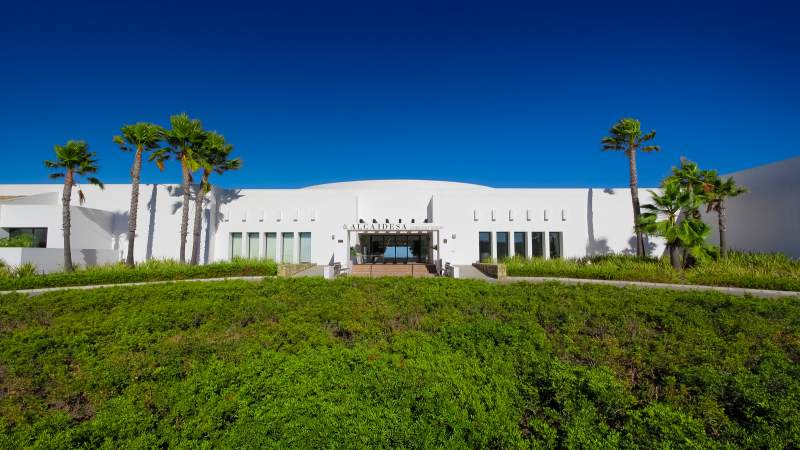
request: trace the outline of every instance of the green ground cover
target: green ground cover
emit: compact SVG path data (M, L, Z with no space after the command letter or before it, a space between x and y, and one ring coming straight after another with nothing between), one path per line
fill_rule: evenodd
M765 300L708 293L531 283L495 284L467 280L398 278L321 280L277 278L255 284L243 282L193 283L56 292L30 298L18 294L0 295L0 448L134 447L279 448L471 447L476 448L783 448L800 446L800 302L789 299Z
M723 286L794 291L800 291L800 262L781 254L754 254L731 252L728 257L679 271L672 268L667 259L640 259L629 256L608 256L578 259L556 259L548 260L537 258L528 260L513 258L504 261L509 276L543 276L656 282Z
M244 276L276 276L277 264L270 260L236 259L230 261L217 262L210 264L193 266L170 260L153 260L138 264L133 268L128 268L123 264L119 264L78 268L75 272L65 273L37 274L35 266L28 265L12 268L0 267L0 290L12 290L69 286L107 284L137 282Z

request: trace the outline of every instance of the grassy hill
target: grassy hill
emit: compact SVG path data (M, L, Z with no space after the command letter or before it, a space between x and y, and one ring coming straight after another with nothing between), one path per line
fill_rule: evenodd
M285 448L443 447L592 448L643 447L648 448L797 447L800 443L800 305L797 301L736 298L719 294L584 286L514 284L504 285L448 279L270 279L258 284L241 282L193 283L52 293L32 298L14 294L0 297L0 448L132 447Z

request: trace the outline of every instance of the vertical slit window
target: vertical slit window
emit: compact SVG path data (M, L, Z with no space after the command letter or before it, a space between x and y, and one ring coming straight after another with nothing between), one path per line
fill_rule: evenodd
M231 258L237 258L242 256L242 232L230 233L230 254Z
M275 261L277 258L277 242L276 233L272 232L265 233L266 241L266 248L265 255L266 259L269 259Z
M311 262L311 232L300 232L299 235L299 243L300 247L299 252L299 262L304 263Z
M544 257L544 232L532 232L531 237L531 241L532 257Z
M497 248L496 252L497 256L497 261L501 261L509 256L509 232L497 232L496 234Z
M561 258L563 254L563 238L562 232L549 232L549 243L550 249L549 254L551 259Z

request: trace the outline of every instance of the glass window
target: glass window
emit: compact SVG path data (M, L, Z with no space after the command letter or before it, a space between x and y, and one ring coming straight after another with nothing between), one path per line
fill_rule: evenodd
M514 232L514 250L515 256L522 258L526 258L526 233L522 232Z
M267 232L269 233L265 233L266 241L266 245L265 258L275 261L277 257L277 244L276 233L272 232Z
M531 241L532 257L544 257L544 232L532 232L531 237Z
M299 256L299 262L304 263L311 262L311 232L300 232L299 235L299 243L300 247Z
M247 257L251 259L259 259L259 233L248 233L247 250Z
M47 228L7 228L8 237L12 242L18 242L13 245L19 245L18 243L24 241L30 241L30 247L41 248L45 248L47 243ZM16 240L12 238L21 238L21 239ZM23 236L28 238L23 238Z
M497 248L496 252L497 256L497 260L500 261L508 257L509 253L509 232L496 232Z
M550 245L549 253L551 259L561 258L563 251L562 232L549 232L549 247Z
M282 235L282 262L287 263L294 263L294 233L290 232L284 232Z
M479 262L483 262L488 261L492 259L491 244L491 232L479 232Z
M231 258L242 257L242 233L239 232L235 233L230 233L230 254Z

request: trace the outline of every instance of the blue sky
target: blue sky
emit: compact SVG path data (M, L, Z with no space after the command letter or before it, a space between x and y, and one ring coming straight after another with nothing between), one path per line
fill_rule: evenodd
M599 141L614 121L627 115L639 118L646 129L656 129L663 152L639 156L640 184L654 187L681 155L726 172L800 155L800 6L795 2L614 2L612 6L571 2L445 2L417 1L224 3L223 7L194 2L107 4L80 2L17 2L4 5L0 25L0 123L3 160L1 183L35 183L48 181L41 160L51 157L53 144L84 138L101 159L100 177L109 184L129 181L130 155L121 153L110 140L122 124L145 120L166 125L170 114L185 111L226 136L244 162L242 170L215 179L218 185L244 187L293 187L351 179L392 178L446 179L500 186L540 187L625 186L629 180L624 155L601 153ZM174 164L161 173L152 165L144 168L144 182L178 182L180 170Z

